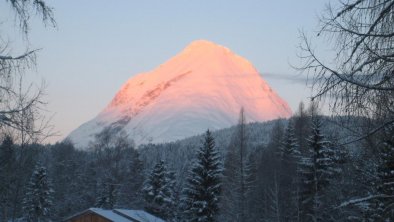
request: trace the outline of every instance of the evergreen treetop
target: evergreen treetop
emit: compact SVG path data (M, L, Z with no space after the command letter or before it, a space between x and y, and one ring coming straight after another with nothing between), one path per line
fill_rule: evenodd
M207 130L205 136L203 145L197 152L197 157L189 173L187 180L187 185L184 190L185 198L185 214L189 221L198 221L211 222L216 221L216 217L219 209L218 205L221 186L221 167L219 154L215 147L215 142L209 130Z
M52 202L52 196L53 192L52 187L47 175L47 171L45 167L44 167L39 164L37 164L29 182L26 189L26 194L23 203L24 207L23 208L25 215L25 219L29 222L39 222L50 221Z

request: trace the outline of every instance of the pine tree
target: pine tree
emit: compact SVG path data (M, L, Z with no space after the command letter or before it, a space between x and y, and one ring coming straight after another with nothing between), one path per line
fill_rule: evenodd
M254 152L249 155L248 160L245 167L245 180L247 208L246 211L247 216L246 221L251 221L251 222L259 220L257 215L261 209L258 207L259 201L257 193L258 184L257 183L257 165L256 156L257 152Z
M307 136L305 135L308 135L310 130L310 116L309 116L305 107L304 103L300 102L298 109L295 114L292 118L294 125L294 131L299 146L299 150L302 152L306 152L308 145Z
M281 217L283 221L290 221L295 220L298 216L298 199L299 193L297 169L300 156L299 147L295 136L293 124L290 120L285 132L284 139L281 145L280 168L279 182L280 198L280 207Z
M46 168L38 164L37 164L28 184L26 189L26 193L25 197L23 201L23 207L25 218L28 222L39 222L50 221L52 202L52 197L53 191L49 180L47 174Z
M309 155L307 156L303 156L300 160L299 165L300 165L299 169L298 169L301 180L300 182L301 192L299 204L300 204L300 217L301 221L311 221L311 217L313 217L314 219L313 198L315 189L314 184L314 168L312 159Z
M179 212L180 202L180 194L181 192L179 184L176 179L176 175L174 171L168 171L167 175L168 181L168 185L167 185L169 190L170 196L167 208L167 221L170 222L179 222L178 218L183 215Z
M303 178L301 204L301 218L306 221L322 221L327 214L329 206L328 207L325 194L327 193L327 188L330 184L335 176L341 171L336 165L337 158L331 144L326 140L321 131L322 125L321 119L317 116L312 116L312 133L308 140L309 145L308 153L301 160L300 165L300 173Z
M166 220L170 219L172 212L174 203L173 202L173 196L172 189L171 185L173 185L170 175L165 164L163 160L161 160L155 165L150 174L147 178L145 182L142 190L144 195L145 209L149 212L153 214Z
M184 191L186 204L187 208L185 214L188 221L199 222L212 222L217 221L216 218L219 208L218 204L219 202L220 189L221 185L220 176L221 172L219 154L215 147L215 142L209 130L205 133L205 140L203 146L200 147L197 154L197 158L189 173L187 180L187 185Z
M297 159L300 155L299 147L296 136L295 135L293 123L290 120L286 129L284 137L284 141L282 143L282 160L286 163L296 163Z

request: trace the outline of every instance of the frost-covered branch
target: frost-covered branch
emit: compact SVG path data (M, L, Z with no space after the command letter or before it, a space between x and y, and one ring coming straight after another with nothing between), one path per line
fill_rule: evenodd
M371 195L369 196L360 198L352 199L348 201L342 203L336 208L340 208L345 207L347 206L356 204L369 201L373 199L388 198L394 198L394 196L382 195Z

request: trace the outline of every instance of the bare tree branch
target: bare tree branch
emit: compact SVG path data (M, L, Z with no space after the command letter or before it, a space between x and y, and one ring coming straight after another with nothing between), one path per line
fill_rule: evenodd
M324 37L330 42L334 41L333 48L336 52L331 61L321 60L312 48L311 44L305 33L301 33L302 44L300 58L304 61L304 65L297 69L312 75L313 91L312 99L319 100L329 98L331 110L336 113L363 116L379 120L380 124L391 121L394 117L393 109L389 107L394 106L394 25L394 0L349 0L343 2L339 9L335 9L330 4L326 13L321 19L322 28L318 33L318 37ZM372 127L371 131L378 126Z
M15 60L24 59L38 51L42 49L36 49L15 57L10 56L6 56L0 55L0 60L4 60L2 61L9 60Z

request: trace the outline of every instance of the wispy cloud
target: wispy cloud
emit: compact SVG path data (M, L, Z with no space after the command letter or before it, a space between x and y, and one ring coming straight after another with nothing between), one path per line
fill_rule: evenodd
M299 74L295 74L277 73L260 73L261 76L265 79L272 79L289 81L289 82L301 84L307 84L308 80L307 76Z

